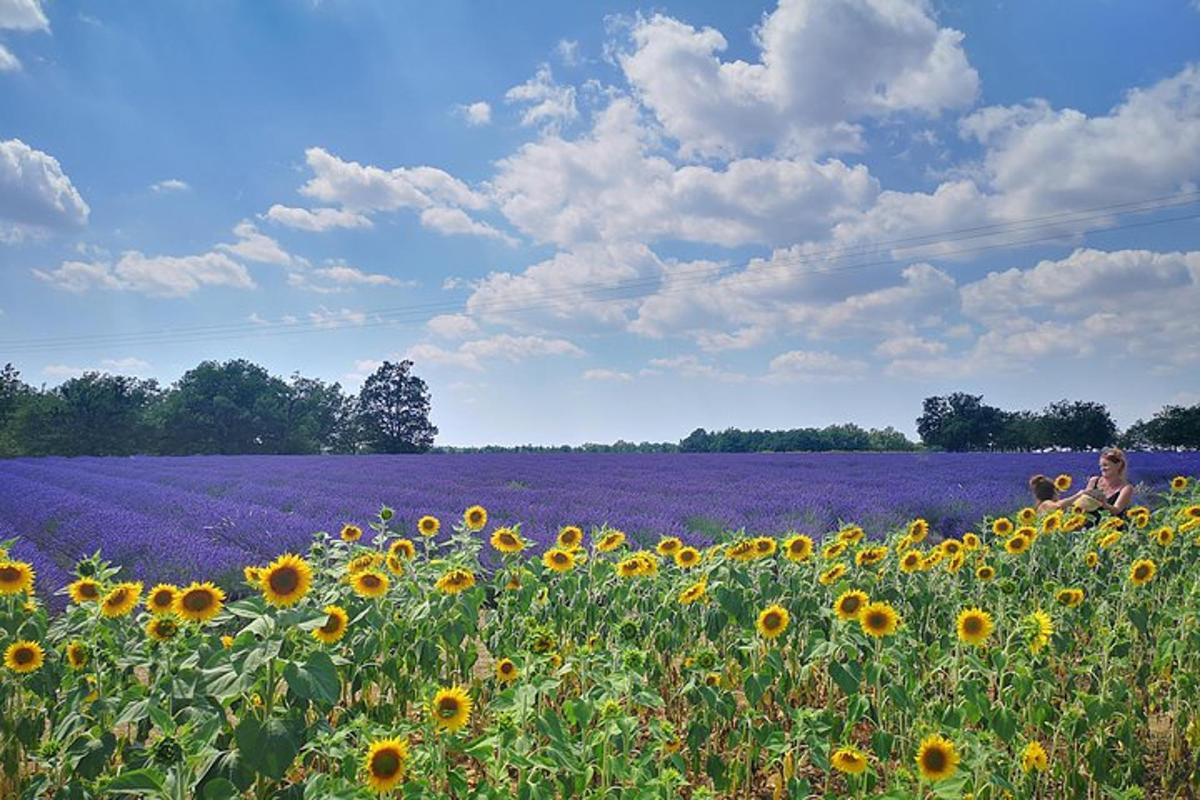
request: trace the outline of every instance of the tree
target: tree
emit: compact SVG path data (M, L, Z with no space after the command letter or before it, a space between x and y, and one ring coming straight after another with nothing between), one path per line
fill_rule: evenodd
M160 432L161 451L170 454L202 453L206 454L269 453L287 452L290 391L285 381L271 375L262 367L242 359L225 362L205 361L183 375L155 410L154 418Z
M1093 402L1060 400L1047 406L1040 416L1045 445L1076 450L1096 449L1112 444L1117 437L1117 427L1106 407L1102 404Z
M352 437L348 436L353 410L352 401L343 394L339 383L327 384L318 379L306 378L294 372L289 385L286 409L287 438L283 450L292 453L346 452L352 450Z
M0 372L0 457L18 455L22 452L19 446L19 441L14 435L12 424L20 407L29 402L34 393L32 389L20 379L20 372L9 362Z
M1175 406L1166 406L1158 412L1148 421L1138 420L1126 433L1125 438L1130 444L1172 448L1200 449L1200 403L1191 407Z
M928 446L954 451L993 449L1004 428L1004 411L984 404L981 397L958 392L945 397L927 397L923 402L923 413L917 420L917 430L923 442Z
M58 433L63 445L62 453L69 455L128 455L145 451L149 442L149 430L145 412L159 398L158 382L125 376L88 372L81 376L67 380L53 391L62 401L58 414Z
M414 364L407 359L396 363L385 361L366 381L360 391L357 404L356 423L361 441L370 451L388 453L419 453L429 450L439 429L429 421L430 405L430 394L424 381L409 372Z

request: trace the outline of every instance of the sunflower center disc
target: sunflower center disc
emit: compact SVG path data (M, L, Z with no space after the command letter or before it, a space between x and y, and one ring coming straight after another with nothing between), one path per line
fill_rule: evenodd
M273 590L280 594L289 594L297 589L299 582L299 577L295 570L291 568L285 568L274 571L269 580L270 585Z

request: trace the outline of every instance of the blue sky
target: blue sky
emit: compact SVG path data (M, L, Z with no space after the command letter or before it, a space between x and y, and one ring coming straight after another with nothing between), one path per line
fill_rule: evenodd
M88 368L172 380L202 359L250 358L280 375L296 371L356 387L380 360L410 357L431 388L441 444L675 440L697 427L790 427L851 421L912 432L923 396L965 389L1007 408L1037 408L1062 397L1105 401L1123 426L1169 403L1200 403L1200 203L1200 7L1194 2L925 3L914 0L799 0L777 3L638 3L104 2L0 0L0 361L13 361L31 383L53 385Z

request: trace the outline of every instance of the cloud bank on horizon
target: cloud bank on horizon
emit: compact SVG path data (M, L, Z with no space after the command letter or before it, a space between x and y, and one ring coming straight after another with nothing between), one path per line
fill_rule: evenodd
M1105 401L1125 425L1167 403L1200 401L1200 208L1200 16L1187 1L1141 14L1136 23L1171 36L1151 49L1113 8L1092 15L1090 39L1058 13L946 8L919 0L780 0L747 19L743 10L676 3L651 13L622 4L525 18L518 9L471 21L468 5L426 11L412 34L387 5L248 4L221 11L114 4L98 19L81 4L0 0L0 208L0 360L13 360L31 380L53 382L91 367L170 380L202 358L248 357L284 374L297 370L354 385L381 359L411 357L433 387L435 418L447 443L681 438L694 426L792 427L850 420L911 431L923 395L966 388L1005 406L1033 408L1062 397ZM1031 13L1043 32L1014 42L992 16ZM247 55L238 44L283 23L292 35ZM200 56L185 28L229 37L216 55ZM1049 46L1072 36L1073 58ZM1126 37L1127 49L1115 56L1107 40ZM336 64L314 56L347 51Z

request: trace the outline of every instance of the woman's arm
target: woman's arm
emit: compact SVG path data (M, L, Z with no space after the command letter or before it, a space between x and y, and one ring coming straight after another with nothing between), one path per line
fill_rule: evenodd
M1109 504L1105 498L1097 498L1100 507L1116 514L1122 513L1131 505L1133 493L1133 488L1132 484L1126 484L1119 492L1116 502Z

